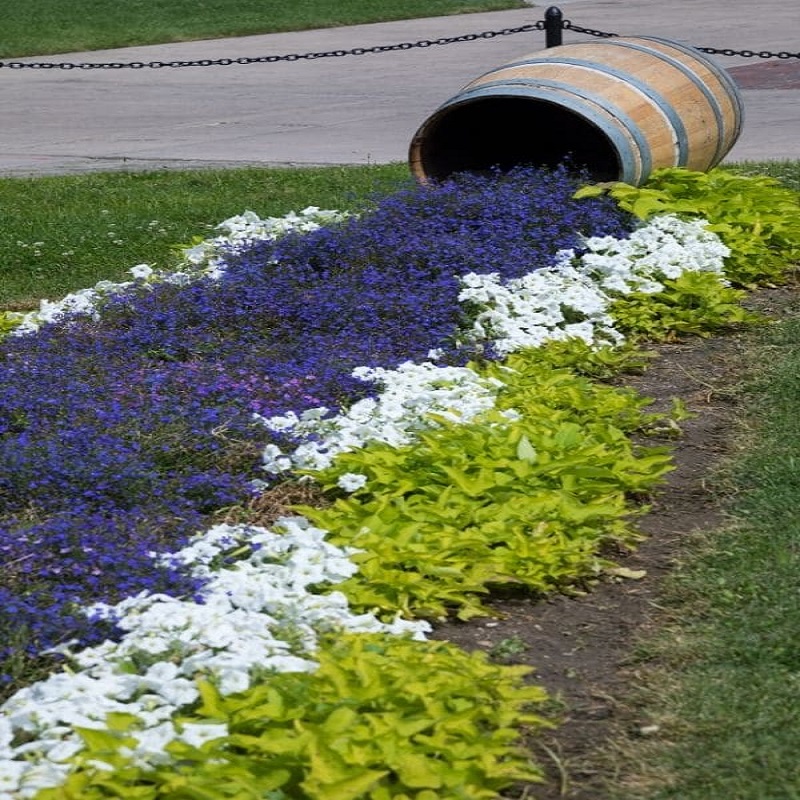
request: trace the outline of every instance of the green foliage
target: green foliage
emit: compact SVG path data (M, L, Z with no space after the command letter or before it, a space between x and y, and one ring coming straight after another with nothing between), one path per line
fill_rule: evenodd
M156 0L141 0L120 4L104 0L73 0L67 4L60 0L29 0L16 8L14 14L5 13L0 57L76 51L278 32L433 16L525 7L521 0L405 0L401 4L390 0L297 0L289 3L275 0L171 0L167 3ZM352 44L371 44L367 41Z
M761 322L761 318L743 308L739 303L746 293L724 285L716 274L701 272L684 272L676 279L666 279L662 281L665 288L657 294L637 292L618 298L611 307L610 312L615 321L615 326L624 333L654 341L673 339L680 334L706 336L732 325Z
M518 370L523 369L525 363L534 362L538 365L570 370L575 374L600 380L609 379L622 373L640 374L655 354L642 350L628 341L614 347L608 345L595 347L578 338L548 341L515 362ZM512 361L518 358L511 355Z
M636 738L626 750L626 763L645 775L633 774L626 785L645 789L624 796L653 800L708 800L715 797L742 800L787 800L800 796L800 728L796 722L798 681L800 613L797 590L800 567L800 517L798 513L800 434L797 401L800 391L800 321L794 314L748 339L739 362L747 368L739 387L739 404L745 418L734 428L738 440L730 451L736 456L716 482L724 478L726 526L687 539L680 568L669 577L659 603L667 623L640 643L641 653L653 661L636 671L646 692L634 709L635 717L661 726L658 736Z
M541 771L528 760L518 743L522 730L537 730L548 724L534 709L547 699L543 689L523 683L529 668L492 664L483 653L468 654L447 643L414 641L396 636L353 634L332 638L318 653L319 668L313 673L278 673L241 694L222 697L210 684L201 684L202 702L182 722L227 724L228 735L197 746L175 741L166 747L174 761L150 770L140 769L126 753L137 720L127 715L111 715L108 731L82 731L86 749L73 759L77 767L63 787L40 791L35 800L99 800L104 797L143 800L412 800L490 800L516 780L541 782Z
M501 662L511 660L525 652L529 647L522 638L515 634L505 638L492 647L489 653L489 657L496 662Z
M656 214L674 213L705 218L712 224L708 228L717 233L731 250L731 254L726 260L726 277L737 285L754 286L784 281L789 268L800 259L800 193L781 185L777 179L765 176L744 176L720 168L705 173L676 168L657 170L642 188L619 183L607 187L591 186L580 190L579 196L587 197L607 192L625 209L642 219L647 219Z
M15 328L16 328L19 323L21 318L16 314L0 311L0 339L1 339Z
M469 424L447 424L422 435L412 447L372 446L339 456L332 467L315 475L325 489L335 493L338 478L349 471L367 476L365 488L326 507L299 509L317 524L331 531L332 541L361 548L353 558L360 568L357 574L338 586L353 606L385 614L442 618L452 611L462 620L491 613L480 600L493 586L519 586L544 593L598 572L605 564L598 556L599 547L610 540L632 542L636 536L627 518L633 513L627 498L647 492L669 469L669 455L660 448L636 448L625 433L651 423L654 417L641 411L646 401L629 391L598 385L567 370L556 370L537 360L534 349L488 371L507 383L498 408Z
M658 415L645 413L645 409L652 401L629 388L610 386L590 379L586 374L607 369L611 375L631 365L638 367L648 355L630 348L616 350L603 348L592 353L582 340L573 339L566 342L555 342L510 354L502 364L488 364L481 370L485 374L499 380L505 385L499 395L497 404L500 409L518 409L523 411L525 417L533 420L550 418L582 424L604 421L626 432L637 431L655 422ZM558 361L564 355L565 361Z

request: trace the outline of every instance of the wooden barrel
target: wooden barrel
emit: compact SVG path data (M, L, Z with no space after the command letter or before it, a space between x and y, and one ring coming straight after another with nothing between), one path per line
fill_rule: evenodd
M735 84L725 71L696 49L667 39L643 36L562 45L530 54L482 75L441 106L421 125L410 145L409 163L413 175L421 182L465 171L484 171L494 167L504 170L519 165L553 166L568 157L574 167L585 167L595 181L622 181L639 186L654 169L678 165L703 172L718 164L740 135L743 116L742 100Z

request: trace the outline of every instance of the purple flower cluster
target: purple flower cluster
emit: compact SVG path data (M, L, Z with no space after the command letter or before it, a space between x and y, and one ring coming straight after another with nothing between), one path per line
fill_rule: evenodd
M607 199L572 200L579 181L561 169L549 173L523 169L503 175L457 177L439 185L406 189L380 200L371 213L314 232L261 243L231 258L223 278L179 286L168 283L141 286L105 300L100 321L79 315L42 328L38 333L4 340L0 345L0 553L6 568L0 582L0 641L17 642L24 635L31 655L70 638L89 643L108 633L82 617L79 607L95 601L113 602L144 590L191 596L199 590L192 580L154 562L151 552L177 550L217 509L247 500L253 478L261 478L260 453L273 434L252 422L253 412L266 416L324 405L334 410L375 390L350 376L354 366L394 366L406 360L424 360L432 348L442 349L452 364L469 357L457 344L460 317L457 276L469 272L497 272L510 279L550 264L557 249L580 246L580 234L625 236L631 222Z

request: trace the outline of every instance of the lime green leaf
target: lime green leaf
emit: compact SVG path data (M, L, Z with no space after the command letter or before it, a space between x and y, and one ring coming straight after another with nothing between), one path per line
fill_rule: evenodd
M366 792L373 788L380 780L389 774L389 770L365 770L358 774L332 783L318 784L313 781L305 781L302 786L309 792L307 796L312 797L316 800L357 800L364 797Z
M406 785L412 788L431 789L439 788L442 784L442 779L436 767L436 762L425 756L406 753L396 767L396 771L401 781Z

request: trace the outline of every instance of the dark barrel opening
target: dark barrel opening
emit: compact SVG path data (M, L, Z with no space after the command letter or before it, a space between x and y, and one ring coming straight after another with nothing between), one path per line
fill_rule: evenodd
M458 172L487 170L495 167L505 171L517 166L554 167L568 159L573 168L585 168L594 181L619 180L622 169L619 156L607 135L599 128L576 113L551 102L512 96L492 96L467 101L439 110L423 127L414 145L419 147L417 155L425 177L440 180Z

